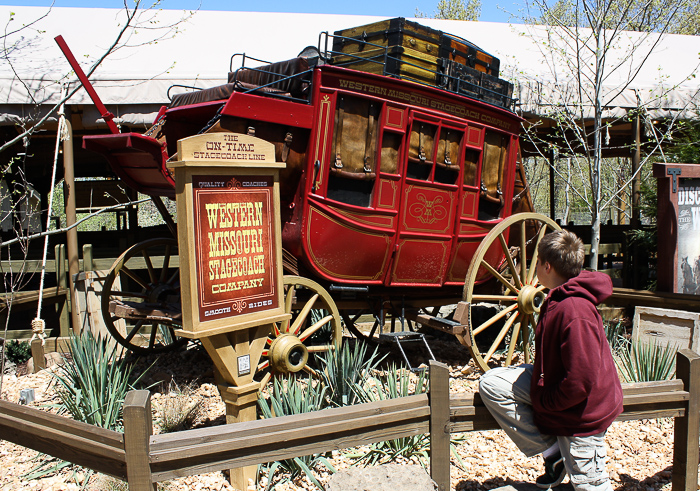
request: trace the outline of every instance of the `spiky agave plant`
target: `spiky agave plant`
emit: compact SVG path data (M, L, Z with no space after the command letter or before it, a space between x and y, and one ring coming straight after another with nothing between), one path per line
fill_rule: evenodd
M318 359L322 367L320 374L324 385L330 390L328 395L331 405L336 406L354 405L357 401L358 397L354 388L365 380L376 369L386 356L380 356L377 347L368 355L367 344L357 341L353 344L346 341L340 349L332 350L320 355Z
M55 390L59 400L59 408L69 413L73 419L108 429L121 430L121 413L123 402L128 391L141 380L146 371L141 374L135 380L131 381L134 365L122 356L123 350L115 345L111 347L107 337L95 336L87 330L78 336L71 336L69 343L71 361L60 366L54 375L57 385Z
M75 420L101 427L118 431L122 431L122 406L127 392L139 382L148 369L132 381L133 365L122 356L123 350L110 345L108 337L94 336L88 329L80 335L71 337L69 341L70 360L59 366L53 376L56 384L54 390L59 402L55 405L61 413L67 413ZM45 476L72 465L59 459L41 454L37 457L39 464L22 477L29 480ZM93 473L89 470L85 475L84 485ZM74 466L73 476L78 476L80 467Z
M647 341L638 338L627 342L627 349L619 349L615 360L624 382L638 382L668 380L672 378L675 373L675 357L679 347L672 345L664 345L655 340Z
M258 400L258 405L264 418L268 419L280 416L306 413L323 409L326 405L326 394L329 389L321 383L306 383L293 374L286 376L279 376L274 378L269 399L265 399L261 394ZM291 481L303 474L319 489L324 489L313 473L313 469L319 465L323 465L332 472L337 471L323 454L313 454L306 456L298 457L259 466L259 474L266 471L268 478L266 491L271 489L280 484ZM276 474L281 476L275 481Z
M357 384L354 389L359 401L365 403L410 396L427 392L429 385L425 370L418 372L416 381L412 381L409 371L392 364L383 373L370 377L363 385ZM391 461L399 457L410 458L417 457L419 462L425 467L429 457L429 439L428 435L423 434L375 443L370 446L369 452L349 454L356 459L356 464L375 465Z

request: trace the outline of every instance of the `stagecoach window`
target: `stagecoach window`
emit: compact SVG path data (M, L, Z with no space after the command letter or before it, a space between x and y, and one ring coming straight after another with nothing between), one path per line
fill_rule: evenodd
M371 206L371 195L376 175L377 161L378 123L380 119L381 103L351 96L342 95L337 98L334 126L334 134L327 197L334 200L359 206Z
M484 220L489 220L499 218L502 213L504 201L502 192L503 176L505 171L509 137L507 135L492 131L487 130L485 136L480 187L481 187L479 207L479 219Z
M374 180L363 180L349 179L332 173L329 178L327 197L336 201L357 206L368 207L371 205L371 198Z
M465 150L464 167L464 185L471 186L473 187L477 185L476 180L478 163L481 152L473 149L468 148Z
M412 127L410 136L409 151L406 176L410 178L424 180L430 180L434 161L434 145L437 133L437 126L419 121L415 121Z

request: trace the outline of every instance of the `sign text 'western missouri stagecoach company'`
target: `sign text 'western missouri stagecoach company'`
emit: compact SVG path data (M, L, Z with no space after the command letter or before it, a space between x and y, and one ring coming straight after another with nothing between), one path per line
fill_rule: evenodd
M274 289L274 268L273 179L268 176L193 176L192 183L194 198L196 255L198 264L197 277L200 319L205 321L276 308L277 300Z

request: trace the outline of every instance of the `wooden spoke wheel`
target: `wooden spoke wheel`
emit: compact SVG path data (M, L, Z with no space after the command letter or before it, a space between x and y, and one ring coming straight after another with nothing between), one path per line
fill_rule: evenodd
M157 238L141 242L126 250L115 262L105 280L103 288L101 303L102 314L107 328L111 334L121 345L134 352L144 354L165 352L178 347L187 342L186 338L177 338L173 329L181 327L181 315L179 269L175 261L178 257L177 240L167 238Z
M307 278L296 276L284 276L285 312L293 315L289 321L275 323L272 333L268 336L257 371L260 375L264 387L273 373L295 373L303 370L315 376L317 372L308 365L309 355L326 352L340 346L342 339L342 326L339 312L335 303L330 295L321 285Z
M473 258L467 274L462 300L469 305L469 331L457 338L468 347L477 366L487 372L497 352L505 352L505 366L512 364L517 344L523 350L526 364L530 361L530 332L534 330L540 307L545 298L544 287L540 285L536 274L537 248L544 234L561 228L552 219L536 213L521 213L508 217L492 229L482 241Z

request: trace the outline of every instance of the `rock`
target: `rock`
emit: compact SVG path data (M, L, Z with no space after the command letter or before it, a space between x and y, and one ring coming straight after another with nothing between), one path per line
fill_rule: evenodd
M362 468L352 467L338 472L329 479L326 487L326 491L433 491L438 489L436 483L430 478L425 469L418 465L407 465L388 464L369 468Z
M56 365L61 365L65 362L61 354L57 352L50 352L45 354L44 358L46 368ZM34 362L33 358L30 358L27 363L27 373L34 373Z
M6 358L4 364L4 373L7 374L14 374L16 370L16 364L10 360Z

